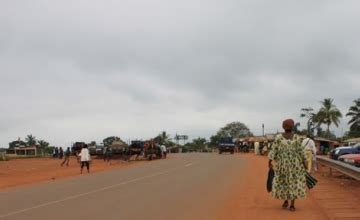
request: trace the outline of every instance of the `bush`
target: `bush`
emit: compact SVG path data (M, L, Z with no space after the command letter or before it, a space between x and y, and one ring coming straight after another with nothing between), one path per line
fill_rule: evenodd
M3 153L0 153L0 161L8 161L9 159L10 158Z

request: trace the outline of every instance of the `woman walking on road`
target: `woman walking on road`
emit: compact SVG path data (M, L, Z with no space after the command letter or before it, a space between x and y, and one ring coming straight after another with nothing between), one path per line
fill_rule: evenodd
M87 171L89 174L90 168L90 161L91 159L90 154L88 148L89 147L85 144L83 148L81 150L80 154L79 154L81 166L81 175L83 171L83 167L85 166L87 167Z
M275 174L272 190L272 196L276 199L284 200L282 207L286 209L289 205L289 200L291 200L290 211L295 211L295 200L303 198L306 196L306 181L305 172L306 174L305 154L299 137L293 133L294 123L293 119L288 119L283 122L284 133L276 136L275 141L269 154L269 168L272 169L272 161L276 161Z

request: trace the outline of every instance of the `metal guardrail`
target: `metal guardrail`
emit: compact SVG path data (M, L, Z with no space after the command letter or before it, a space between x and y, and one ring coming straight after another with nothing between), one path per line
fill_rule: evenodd
M339 161L328 158L324 156L317 156L317 163L324 165L330 168L330 176L332 173L332 169L334 169L346 175L359 181L360 181L360 168L344 163Z

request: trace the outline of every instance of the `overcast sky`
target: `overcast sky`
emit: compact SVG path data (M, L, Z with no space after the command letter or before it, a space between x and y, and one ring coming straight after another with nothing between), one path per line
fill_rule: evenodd
M318 109L323 98L331 97L345 115L353 100L360 97L360 2L356 0L339 1L335 0L272 1L264 0L203 0L129 0L113 1L107 0L32 1L1 0L0 5L0 147L7 147L10 141L32 134L55 145L67 146L74 141L100 141L107 136L116 135L126 140L152 137L165 130L174 136L176 132L194 137L209 137L228 122L239 121L244 123L256 134L261 134L261 124L265 123L265 133L281 130L281 120L291 117L305 126L305 121L299 117L301 107L311 107ZM331 127L338 135L346 131L348 118L344 117L339 128Z

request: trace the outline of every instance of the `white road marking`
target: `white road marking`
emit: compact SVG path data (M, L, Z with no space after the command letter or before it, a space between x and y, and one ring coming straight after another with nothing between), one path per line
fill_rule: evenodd
M190 164L186 164L185 167L189 167L193 165L192 163L188 163Z
M130 183L137 182L141 180L147 179L166 174L180 168L174 168L166 171L157 173L150 175L141 177L126 181L116 184L101 188L91 191L84 193L79 194L72 196L66 197L62 199L49 202L28 208L23 209L5 214L1 215L0 214L0 218L3 218L11 216L29 211L40 208L48 206L66 201L79 198L82 197L92 194L100 192L114 188L125 185Z

